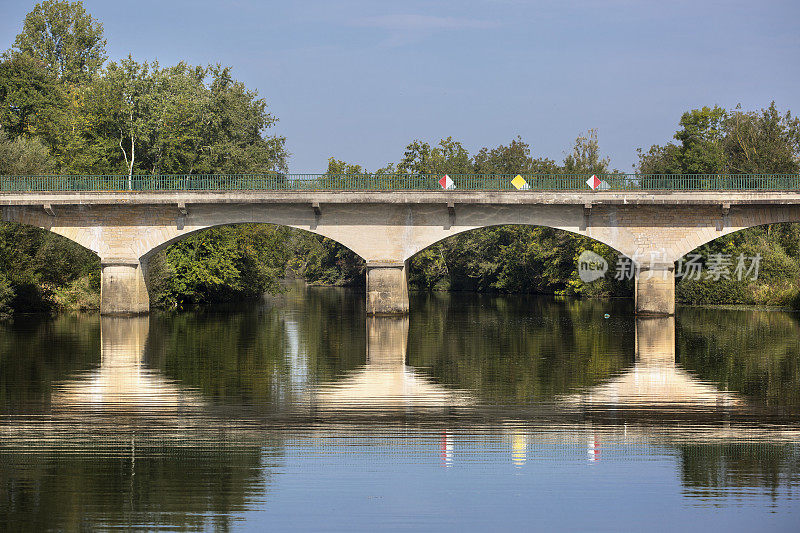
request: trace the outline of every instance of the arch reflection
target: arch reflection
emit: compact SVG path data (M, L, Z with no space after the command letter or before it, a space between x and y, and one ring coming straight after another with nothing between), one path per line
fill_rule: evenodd
M409 324L409 317L384 317L376 316L367 318L366 324L367 342L366 364L346 374L339 380L312 388L308 400L315 411L324 413L345 412L349 414L365 414L369 415L417 409L423 411L470 406L474 403L468 392L447 388L438 384L406 364Z
M638 407L645 409L685 409L699 411L744 406L744 400L735 393L719 390L714 384L705 382L682 368L676 363L675 317L636 318L635 345L636 358L633 367L604 383L593 387L582 393L568 397L567 402L595 406Z
M202 407L205 403L202 398L165 377L159 371L148 368L144 363L143 358L150 327L148 315L132 317L101 317L101 359L99 367L55 386L51 398L51 406L54 410L67 409L169 411Z

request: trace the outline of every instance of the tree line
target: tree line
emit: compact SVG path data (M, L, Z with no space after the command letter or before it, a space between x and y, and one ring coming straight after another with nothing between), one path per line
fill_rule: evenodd
M44 0L25 17L20 34L0 59L0 175L66 174L277 173L288 170L285 138L271 132L278 119L269 112L266 100L232 76L232 67L220 65L194 66L184 62L165 67L154 61L108 60L103 25L86 12L81 2ZM151 259L148 271L152 302L160 307L174 308L259 297L264 291L279 291L278 281L287 274L320 284L353 285L363 284L363 260L331 240L297 230L261 225L214 228L177 242ZM618 253L586 237L544 227L500 226L463 233L423 250L408 263L411 289L543 293L592 296L623 296L632 293L631 280L604 279L587 285L576 276L576 256L589 248L616 265ZM683 113L673 141L639 150L636 171L644 174L797 173L800 169L800 120L773 104L758 111L704 107ZM96 308L99 302L99 261L93 253L59 236L31 227L6 223L0 226L0 313L65 308ZM704 260L716 253L761 255L762 265L760 279L747 283L722 279L680 280L677 297L685 303L733 303L793 306L800 302L800 229L795 224L777 224L739 232L713 241L697 250ZM561 162L537 156L522 138L472 153L451 136L436 143L413 139L395 160L374 172L422 174L617 173L600 151L596 130L579 136ZM327 176L366 173L364 166L330 157Z

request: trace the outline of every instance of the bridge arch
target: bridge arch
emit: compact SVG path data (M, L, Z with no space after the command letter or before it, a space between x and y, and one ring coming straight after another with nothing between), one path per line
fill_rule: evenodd
M65 299L82 309L94 309L98 303L91 293L90 287L96 288L101 270L99 259L96 253L79 242L47 229L23 222L4 220L1 226L4 244L8 249L4 255L6 261L12 261L6 274L13 289L13 307L16 312L40 312L66 304Z
M746 229L781 223L795 223L800 222L800 208L792 205L784 206L734 206L720 212L721 217L716 226L713 230L703 230L687 231L684 238L680 240L675 248L675 256L673 260L677 261L694 250L721 237L737 233Z
M628 257L624 250L618 249L613 241L605 238L601 235L597 236L590 235L585 231L580 230L574 227L563 227L544 224L526 223L499 223L495 224L490 224L468 228L454 228L453 232L447 235L441 236L436 240L428 243L406 258L406 260L412 259L421 253L436 245L451 239L461 237L477 232L494 228L512 227L539 228L544 228L568 234L575 237L583 237L607 246L619 254Z
M151 285L158 277L157 270L151 270L154 265L152 261L156 254L165 250L170 246L190 238L199 236L202 241L204 233L218 229L252 226L287 230L291 233L330 238L324 231L315 231L315 228L301 227L294 225L246 220L241 221L210 224L206 226L194 225L190 227L186 226L182 229L170 228L167 232L163 227L152 233L149 239L144 242L141 249L147 251L138 258L142 270L144 281L149 297L153 296ZM354 250L336 239L330 239L337 245L348 251L357 259L363 261L362 257ZM275 246L281 246L276 241ZM264 248L270 248L273 246L269 245ZM277 263L272 266L279 266Z
M535 224L491 224L469 229L460 229L453 234L442 238L424 247L406 260L409 265L422 258L423 254L434 247L463 238L475 237L479 241L483 232L489 232L494 229L501 230L509 230L510 241L499 244L502 246L513 246L515 240L525 240L526 236L534 238L530 235L517 233L513 230L534 230L538 228L550 232L554 240L565 237L575 238L575 245L581 239L606 246L620 256L627 257L623 251L616 249L613 245L573 229ZM490 250L477 251L471 248L463 249L470 243L463 243L460 247L456 247L453 251L459 256L467 255L477 257L481 254L491 254ZM578 266L574 262L574 256L570 255L561 262L560 269L570 269L570 273L574 272ZM531 270L530 276L525 279L533 284L530 288L535 290L536 274L537 266L527 263ZM607 276L614 276L615 263L609 263ZM482 288L478 285L468 285L461 288L469 290ZM446 265L449 276L452 264ZM447 258L441 257L442 262L447 263ZM546 234L543 238L549 238ZM563 251L568 252L569 248ZM461 281L465 281L462 277Z
M146 243L143 248L150 246L154 242L158 243L148 249L138 258L141 262L145 263L157 253L176 243L193 236L201 234L206 231L219 228L248 225L260 225L287 228L293 231L315 235L328 238L345 248L363 260L363 257L346 244L334 238L330 237L323 232L313 230L305 227L276 223L249 221L240 221L242 222L223 223L197 227L193 227L187 231L179 231L172 235L167 235L166 240L161 240L164 236L163 234Z
M51 209L51 214L43 209L35 209L24 207L9 206L2 209L2 221L39 228L53 233L74 242L100 256L99 238L97 238L98 232L82 226L60 224Z

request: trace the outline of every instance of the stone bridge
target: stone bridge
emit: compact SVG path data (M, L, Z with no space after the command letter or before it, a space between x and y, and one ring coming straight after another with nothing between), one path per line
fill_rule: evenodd
M150 304L144 274L150 254L188 235L214 226L245 223L267 223L294 227L334 239L365 259L367 274L367 310L369 314L405 314L408 310L406 264L415 254L438 241L472 229L505 224L523 224L556 228L593 238L639 262L635 293L637 313L669 315L674 313L674 262L693 249L728 233L763 224L800 221L800 192L786 191L568 191L388 190L360 191L270 190L210 191L0 192L3 220L36 226L60 234L99 254L102 267L101 314L146 314Z

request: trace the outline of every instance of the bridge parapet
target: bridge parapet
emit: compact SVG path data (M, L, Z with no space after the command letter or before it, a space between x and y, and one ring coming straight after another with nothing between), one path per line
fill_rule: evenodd
M529 191L641 190L658 191L738 190L765 190L800 191L800 174L628 174L624 173L586 174L408 174L398 173L388 174L370 173L348 174L294 174L271 172L257 174L107 175L0 176L0 191L191 191L251 190L272 191L321 191L328 190L385 191L440 190L446 186L448 190L510 191L514 190Z

